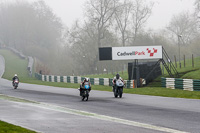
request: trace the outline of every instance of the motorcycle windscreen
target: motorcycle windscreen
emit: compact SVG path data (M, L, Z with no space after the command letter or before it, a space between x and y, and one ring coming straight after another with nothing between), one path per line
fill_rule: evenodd
M84 88L87 89L89 89L90 88L89 83L90 82L85 82L84 84Z
M122 87L120 86L124 86L124 84L121 80L117 80L116 83L116 85Z
M17 79L15 79L14 82L17 83L20 81Z

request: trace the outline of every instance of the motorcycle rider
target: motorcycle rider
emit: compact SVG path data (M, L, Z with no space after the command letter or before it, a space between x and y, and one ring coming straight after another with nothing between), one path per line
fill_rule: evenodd
M14 82L17 78L19 82L19 79L17 75L16 73L12 79L14 81L12 83L14 87Z
M116 88L116 81L119 79L124 83L123 79L122 79L118 73L117 73L115 77L114 76L112 83L113 81L113 91L114 93L114 89Z
M82 89L84 88L84 84L87 82L89 82L89 89L88 89L90 93L91 89L91 84L89 78L85 77L83 81L82 83L81 81L80 88L80 96L82 96Z

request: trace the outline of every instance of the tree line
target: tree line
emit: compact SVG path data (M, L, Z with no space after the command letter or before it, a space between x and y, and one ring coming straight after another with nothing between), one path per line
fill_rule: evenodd
M133 46L162 45L173 59L174 55L178 55L178 46L181 46L181 53L188 54L192 53L197 56L200 56L197 51L200 49L199 40L200 40L199 31L200 26L199 23L200 2L199 0L195 0L194 4L195 12L191 13L187 11L174 15L167 27L166 27L161 30L156 32L150 29L148 31L145 27L151 14L155 3L149 2L146 0L87 0L84 6L83 12L84 16L84 20L76 20L71 27L68 27L63 24L60 18L55 15L50 7L40 0L32 3L24 1L18 1L10 3L4 2L0 3L0 45L4 45L16 48L17 49L25 54L35 57L48 66L50 70L50 74L65 75L77 75L99 73L106 69L108 71L118 71L124 69L124 66L127 66L128 61L99 61L98 52L98 47L127 46Z

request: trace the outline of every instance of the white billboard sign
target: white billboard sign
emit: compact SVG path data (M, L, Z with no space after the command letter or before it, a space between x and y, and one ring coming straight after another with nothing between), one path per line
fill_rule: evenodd
M135 46L131 47L112 47L112 60L121 60L138 59L161 59L162 57L162 46Z

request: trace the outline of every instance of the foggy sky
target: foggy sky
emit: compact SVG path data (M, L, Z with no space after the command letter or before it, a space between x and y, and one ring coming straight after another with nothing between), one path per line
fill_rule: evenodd
M166 26L169 22L172 16L177 14L183 11L193 11L193 6L194 0L152 0L151 1L155 2L154 8L153 9L153 13L149 19L148 21L147 28L151 28L156 30L159 29L166 27ZM81 19L83 15L83 5L86 0L75 0L71 1L55 0L44 0L53 10L59 17L61 17L64 24L70 27L75 20L77 19ZM146 0L149 2L150 0Z
M176 15L183 11L188 11L192 12L194 9L193 4L195 0L147 0L148 2L152 1L155 2L154 9L153 7L153 12L147 23L147 25L146 29L150 29L149 28L156 30L160 29L165 28L171 19L173 15ZM88 0L72 0L74 1L68 0L67 1L61 0L44 0L49 7L52 8L53 12L59 17L61 18L63 22L66 26L70 27L76 19L82 20L83 18L83 9L84 3ZM27 0L31 2L38 0ZM4 1L4 0L0 0L0 2L3 1ZM10 1L14 1L15 0L10 0ZM9 1L9 0L7 0L5 1Z

